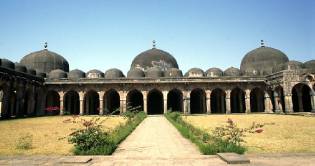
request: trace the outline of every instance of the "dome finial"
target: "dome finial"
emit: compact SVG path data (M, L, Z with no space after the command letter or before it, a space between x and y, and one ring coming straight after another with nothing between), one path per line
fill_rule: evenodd
M265 47L264 40L261 40L261 47Z
M47 49L48 45L47 41L46 43L45 41L44 48Z
M153 48L156 48L156 41L154 39L153 42L152 40Z

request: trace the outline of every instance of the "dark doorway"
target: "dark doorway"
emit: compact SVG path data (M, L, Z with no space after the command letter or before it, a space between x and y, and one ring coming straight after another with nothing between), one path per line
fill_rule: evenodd
M311 98L310 94L311 90L308 85L302 84L298 84L294 86L292 90L292 96L293 108L294 112L310 112L312 109L311 102Z
M245 113L246 108L245 103L245 92L239 88L236 88L231 91L230 101L231 99L231 112L234 113Z
M250 100L251 112L264 112L265 107L264 106L264 91L259 88L255 88L251 91L250 96Z
M65 107L64 105L65 108L64 112L65 114L78 115L80 111L80 107L79 94L75 91L71 90L66 93L64 99L65 97L65 104L64 102Z
M117 115L121 112L119 111L120 105L120 97L117 91L113 89L111 89L107 91L104 97L106 98L104 99L105 105L105 113L108 114L113 114Z
M172 111L172 112L174 111L183 112L183 96L181 91L177 89L174 89L170 91L169 92L167 96L167 109L168 111Z
M48 91L46 98L46 108L45 108L47 116L48 115L59 115L60 111L60 98L59 94L55 91Z
M148 105L148 114L152 115L155 114L163 114L163 94L159 91L155 89L153 90L151 90L148 95L147 99Z
M214 89L211 94L211 113L217 113L222 114L226 113L226 106L225 99L226 95L224 91L222 89L216 88L218 89Z
M141 92L135 89L130 91L129 92L127 95L127 110L133 111L137 110L138 111L143 111L143 96Z
M85 94L84 101L84 109L86 114L91 115L98 115L99 113L99 96L97 92L92 90L90 91Z
M201 89L197 88L197 89L192 90L190 94L190 108L191 114L199 114L206 113L206 97L205 92Z

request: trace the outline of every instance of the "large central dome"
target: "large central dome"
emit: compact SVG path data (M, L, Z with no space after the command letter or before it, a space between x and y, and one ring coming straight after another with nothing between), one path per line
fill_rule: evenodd
M142 70L145 71L150 68L153 67L157 67L161 69L162 71L166 71L168 69L173 68L177 68L178 70L178 65L175 58L170 54L167 52L156 48L152 48L152 49L145 51L141 53L137 56L134 59L131 65L131 69L133 69L137 68Z

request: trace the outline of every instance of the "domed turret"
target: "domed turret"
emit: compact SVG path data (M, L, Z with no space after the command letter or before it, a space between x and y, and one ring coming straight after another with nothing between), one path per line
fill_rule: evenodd
M153 78L158 78L163 77L163 71L158 67L152 67L148 69L146 73L146 77Z
M78 69L73 69L75 70L71 70L68 75L68 78L72 80L77 80L83 78L87 77L86 76L85 72L82 71Z
M104 73L99 70L95 69L88 71L86 75L87 75L87 78L104 78Z
M14 70L15 68L15 64L11 61L7 59L1 59L1 66L5 68L12 69Z
M175 77L173 78L178 77L183 77L182 71L176 68L171 68L169 69L164 72L164 76L167 77Z
M298 70L303 68L303 63L296 61L289 61L281 65L274 67L274 68L273 72L277 72L285 70Z
M240 76L241 75L241 71L238 69L234 67L231 67L227 69L224 71L224 76Z
M309 61L308 61L303 64L304 68L311 69L315 69L315 60L311 60Z
M285 63L289 61L288 57L282 52L279 50L270 47L266 47L262 45L262 46L258 48L253 50L246 54L241 63L241 67L240 68L241 72L245 74L246 75L267 75L272 73L273 68L277 66Z
M29 54L22 58L20 62L22 64L26 66L27 68L31 68L35 69L40 72L48 73L53 70L58 69L60 69L66 72L70 71L69 70L69 64L65 58L58 54L54 52L47 50L49 49L45 49L43 50L37 51Z
M206 76L209 77L219 77L223 76L223 71L221 69L217 68L211 68L206 71Z
M52 70L49 74L49 79L62 79L67 78L67 73L65 71L58 69L54 70Z
M125 77L122 71L118 69L114 68L110 69L105 72L105 79L113 79Z
M134 68L136 69L132 69L128 71L127 76L129 78L140 78L145 77L145 76L144 72L140 69Z
M186 72L185 77L203 77L204 75L204 71L202 69L198 68L193 68L187 71L189 72Z

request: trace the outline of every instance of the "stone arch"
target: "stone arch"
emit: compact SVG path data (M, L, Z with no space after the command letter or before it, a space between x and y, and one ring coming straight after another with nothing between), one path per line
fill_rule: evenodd
M195 88L197 89L192 90L190 94L190 110L191 114L199 114L206 113L206 95L204 90L199 88Z
M264 103L264 91L261 89L257 87L257 88L252 89L250 95L250 106L251 112L264 112L265 108Z
M79 115L80 111L80 101L78 92L77 92L73 90L69 90L71 91L67 91L64 96L64 113L67 114L75 115Z
M24 116L31 115L35 115L35 107L37 103L35 102L38 100L35 100L35 93L31 90L33 89L28 89L25 91L24 98L24 105L23 112L24 110L23 114Z
M245 103L245 92L241 89L237 87L235 88L231 91L230 99L231 107L231 112L234 113L245 113L246 108Z
M107 91L106 92L104 96L104 98L105 112L103 113L110 114L116 114L116 115L120 113L119 109L120 107L120 96L118 92L114 89L111 89Z
M173 89L168 92L167 99L167 110L182 112L183 112L183 95L181 91L175 88L176 89Z
M222 89L218 88L217 88L213 90L210 97L211 103L211 112L214 113L226 113L226 104L225 102L226 94Z
M133 89L128 92L126 100L127 100L127 110L132 110L130 111L137 110L143 111L143 94L139 91L137 89Z
M55 91L53 90L51 90L47 92L46 99L45 110L47 115L58 115L60 112L60 98L59 94Z
M11 95L13 91L12 92L8 85L6 84L5 84L1 86L1 92L2 90L1 99L1 118L10 118L11 116L11 112L10 114L11 107L14 106L15 109L15 101L17 100L13 100L13 105L12 104L12 100L10 96Z
M163 114L163 94L161 93L162 92L156 89L152 89L154 90L149 91L147 98L148 114Z
M282 86L278 86L275 88L275 92L276 92L278 96L277 97L273 96L275 98L277 99L274 101L278 102L279 109L283 111L285 110L285 106L284 93L283 88Z
M10 92L9 107L9 117L14 116L18 115L17 114L16 106L17 102L17 96L16 91L11 90Z
M85 114L92 115L98 115L99 113L99 94L95 91L93 90L91 90L87 92L84 97L84 110Z
M311 101L311 95L310 97L311 90L309 86L301 83L297 84L292 88L292 95L293 111L296 112L309 112L312 110Z

